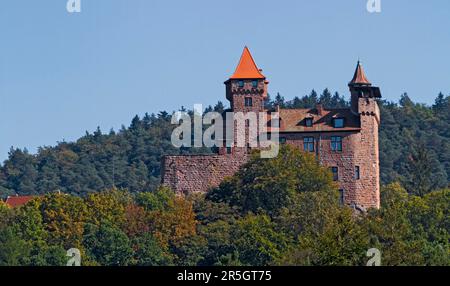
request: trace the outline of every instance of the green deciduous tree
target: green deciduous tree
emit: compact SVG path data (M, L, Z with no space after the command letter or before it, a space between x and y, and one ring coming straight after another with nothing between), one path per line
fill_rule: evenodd
M87 206L84 201L80 198L68 195L58 194L50 194L41 199L40 210L42 215L42 219L45 229L48 234L48 243L53 244L62 245L64 249L77 248L81 248L85 223L88 219L89 213Z
M131 243L129 239L119 228L107 221L102 221L99 226L91 224L87 224L85 230L83 245L86 250L86 252L90 257L101 265L106 266L126 266L132 264L132 256L133 252Z
M250 212L266 211L269 215L274 215L284 208L291 206L295 201L296 195L304 192L325 191L336 188L336 187L328 170L321 166L314 156L303 152L294 147L286 145L281 148L278 157L271 159L263 159L258 154L254 154L251 160L241 168L237 175L225 181L208 195L208 199L217 202L226 202L233 206L237 206L241 209L243 213Z
M276 226L267 215L256 215L250 214L245 217L237 221L231 232L232 243L239 255L239 260L243 265L262 266L268 265L281 258L283 254L288 251L289 239L285 234L277 231Z

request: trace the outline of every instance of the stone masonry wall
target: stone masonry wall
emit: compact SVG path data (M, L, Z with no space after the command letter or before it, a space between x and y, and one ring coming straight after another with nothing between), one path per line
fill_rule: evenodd
M288 144L298 147L300 150L304 150L303 141L303 137L313 137L315 144L315 153L321 164L327 167L338 167L338 184L340 189L343 190L343 195L344 203L348 205L359 205L357 191L362 185L358 180L355 180L355 166L360 166L356 163L357 159L357 151L360 134L359 132L327 132L325 133L306 133L282 134L281 137L285 137ZM342 137L342 151L332 151L331 146L331 136L338 136Z
M238 171L240 166L246 162L248 158L246 154L234 153L233 154L215 155L197 155L175 156L165 156L162 163L163 171L162 184L170 188L178 194L204 193L217 186L227 177L234 175Z
M304 150L303 141L303 137L313 137L315 142L315 152L321 164L327 167L338 167L338 184L343 193L344 204L363 210L379 207L379 183L378 148L378 127L372 118L362 118L364 129L359 132L337 132L315 133L304 133L282 134L281 137L285 137L288 144L298 147L300 150ZM333 151L331 148L331 136L342 136L342 151ZM360 167L360 179L356 179L356 167Z
M378 128L377 123L371 116L361 118L365 130L358 132L301 133L285 134L279 135L286 138L286 142L303 150L303 137L315 137L315 152L323 166L332 167L338 167L338 181L339 187L343 192L344 204L363 210L371 208L379 208L379 172L378 149ZM227 177L234 175L239 169L241 165L247 162L249 156L234 149L232 154L206 155L166 156L163 160L163 173L162 183L179 194L204 193L217 186ZM337 152L331 150L331 136L342 136L342 152ZM360 179L355 178L356 174L355 169L357 165L360 169Z

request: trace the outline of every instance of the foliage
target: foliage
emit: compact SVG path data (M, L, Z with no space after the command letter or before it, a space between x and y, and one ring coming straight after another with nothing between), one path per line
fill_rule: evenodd
M383 264L390 265L450 265L449 222L450 194L449 190L443 190L420 197L412 195L408 195L407 191L397 183L383 188L382 197L382 207L380 211L372 212L366 219L366 226L371 237L371 241L374 245L378 245L383 254Z
M67 263L66 250L75 247L80 249L82 256L82 265L134 265L149 266L172 265L188 266L193 265L231 265L235 266L252 265L365 265L368 259L365 254L370 247L381 249L383 265L450 265L449 222L450 190L446 189L418 196L409 193L398 183L382 188L382 209L359 214L347 207L340 205L338 193L332 185L325 184L322 189L303 190L292 184L294 191L290 194L289 203L278 209L270 208L274 203L262 204L253 212L244 208L245 204L231 205L237 201L225 196L236 194L238 190L216 193L221 195L222 201L218 203L208 196L178 197L163 187L151 193L133 195L123 191L113 190L82 198L54 193L32 201L21 207L13 209L2 207L0 221L0 265L63 265ZM268 163L260 170L254 165L261 165L260 160L251 160L231 181L247 176L246 170L256 170L269 172L277 163L276 157L273 163ZM300 152L293 152L287 146L280 155L288 162L302 162L309 157ZM246 187L240 190L240 195L245 197L245 192L253 192L261 183L257 180L246 183ZM278 165L278 173L288 172L295 164ZM101 205L104 200L107 207L94 211L89 208ZM318 169L317 172L329 173L326 169Z
M141 235L136 237L133 237L132 242L134 253L134 264L141 266L167 266L172 265L173 257L168 250L161 247L161 246L151 234L152 233L146 232Z
M7 160L0 168L0 195L41 195L20 208L10 208L0 201L0 265L66 265L66 249L80 248L83 265L141 265L146 266L187 265L366 265L366 250L377 247L382 252L382 265L450 265L450 214L450 156L450 97L440 94L432 107L415 103L405 94L398 103L379 101L382 117L380 136L381 177L384 186L381 193L382 209L359 213L339 203L339 196L328 170L320 166L314 157L289 146L282 147L278 158L264 160L255 155L241 170L207 195L177 196L169 189L159 186L160 159L163 154L196 153L210 150L174 149L170 143L171 126L168 112L134 118L130 127L104 135L99 129L73 143L61 142L57 146L41 148L36 156L26 150L12 149ZM320 96L314 91L308 96L287 101L279 94L265 104L269 107L302 108L313 107L319 102L328 107L348 107L348 102L342 97L325 90ZM206 109L222 112L226 107L221 103Z
M129 193L115 189L107 191L100 193L91 194L86 198L86 203L88 210L92 213L90 216L92 219L92 223L99 225L101 221L106 221L120 225L125 223L125 212L127 207L131 202L131 198Z
M174 197L168 204L168 208L164 210L154 210L149 212L150 227L151 231L157 240L164 246L175 246L182 242L184 238L195 235L196 231L196 224L195 215L193 211L192 203L180 197Z
M305 153L294 147L285 144L280 150L279 155L275 158L270 160L261 158L258 154L254 154L251 160L247 164L242 167L242 171L232 178L225 181L208 195L208 199L217 202L226 202L233 206L239 207L244 214L248 212L257 212L261 209L271 215L277 214L281 210L290 206L295 202L295 198L298 193L307 192L312 192L320 190L327 191L335 187L331 174L323 167L319 163L313 155Z
M131 243L128 237L118 228L107 221L104 221L98 226L91 224L87 224L84 235L83 245L87 251L87 254L97 261L101 265L124 266L130 265L133 252L132 253Z
M289 238L284 234L277 231L276 226L267 215L256 215L250 214L245 217L237 221L231 232L232 242L236 250L239 255L239 259L243 265L258 266L262 266L267 265L276 260L282 257L284 253L288 252Z
M67 264L66 249L77 248L81 251L82 265L109 265L114 266L137 265L153 266L178 264L183 265L197 265L206 243L205 239L197 233L195 215L191 200L171 195L163 187L151 194L143 194L136 197L124 190L113 190L90 195L84 199L74 196L55 193L30 201L26 205L13 209L0 205L0 232L0 265L25 265L29 266L50 265L63 265ZM145 202L142 198L158 198L161 208L146 208L137 204Z

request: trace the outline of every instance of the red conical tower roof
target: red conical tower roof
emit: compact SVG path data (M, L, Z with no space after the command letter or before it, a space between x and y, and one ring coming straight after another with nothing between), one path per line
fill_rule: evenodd
M352 85L354 84L359 85L371 85L370 81L368 80L366 76L363 68L359 60L352 80L349 84Z
M230 79L265 79L265 77L258 68L248 48L246 47L245 47L235 72L231 77Z

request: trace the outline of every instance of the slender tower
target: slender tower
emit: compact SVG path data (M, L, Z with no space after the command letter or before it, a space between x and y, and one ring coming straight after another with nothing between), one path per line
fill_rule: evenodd
M224 83L226 87L226 97L230 102L231 110L235 115L235 120L233 124L235 124L234 140L234 145L237 145L236 139L238 127L236 121L238 121L237 117L239 112L245 119L245 144L248 145L251 138L255 140L254 136L259 134L257 120L252 122L252 128L249 124L250 112L257 116L260 112L264 112L264 104L267 97L267 88L269 83L261 71L257 66L248 48L245 47L237 67L233 75ZM246 152L247 146L239 146L240 148L226 148L222 149L221 153L240 152Z
M380 111L377 103L377 99L381 98L381 93L379 88L373 86L367 78L359 60L353 78L349 84L351 95L351 111L359 116L361 129L358 147L355 151L355 165L358 166L360 179L356 188L355 201L350 203L355 207L364 209L380 207L380 182L379 159L379 139L378 139L380 120Z

